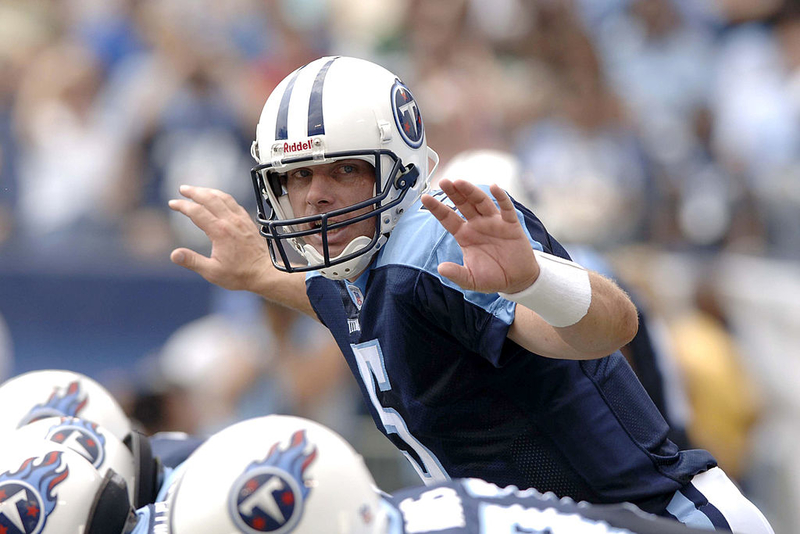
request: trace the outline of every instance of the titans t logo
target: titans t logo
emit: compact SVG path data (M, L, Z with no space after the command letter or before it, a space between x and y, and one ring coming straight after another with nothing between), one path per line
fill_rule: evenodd
M303 513L304 503L311 490L305 484L303 474L316 457L316 447L306 454L307 441L304 431L298 431L292 436L290 445L284 450L280 449L278 443L274 444L264 460L252 462L234 483L232 487L229 502L229 511L235 523L246 533L260 533L283 534L291 532L298 523Z
M61 451L54 451L47 454L41 459L33 457L25 460L17 471L0 474L0 534L38 534L43 531L48 517L56 507L57 501L54 489L70 475L67 466L62 467Z
M419 108L411 92L401 81L397 80L392 88L391 96L395 121L398 128L405 143L414 148L418 148L422 143L424 131L422 119Z
M98 430L97 424L77 418L64 417L48 430L47 439L62 444L75 451L91 462L96 469L102 468L105 457L105 437Z

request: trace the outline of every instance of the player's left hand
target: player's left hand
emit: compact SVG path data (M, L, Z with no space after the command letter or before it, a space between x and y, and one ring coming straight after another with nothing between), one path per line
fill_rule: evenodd
M453 235L463 252L463 265L445 261L438 266L439 273L465 289L489 293L494 292L516 293L529 287L538 277L539 268L530 243L521 225L512 202L506 193L496 184L489 189L497 202L497 206L485 192L473 184L464 180L451 181L443 178L438 185L454 204L463 217L430 195L423 195L422 203L437 218L447 231Z

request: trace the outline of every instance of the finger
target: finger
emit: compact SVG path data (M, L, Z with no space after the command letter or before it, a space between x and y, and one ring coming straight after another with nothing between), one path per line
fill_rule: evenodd
M234 212L242 209L231 195L220 190L211 188L187 185L181 185L178 190L182 195L205 207L212 213L218 216L222 216L228 212Z
M472 205L468 202L468 198L460 191L455 187L455 183L453 181L446 179L441 179L438 186L446 193L448 197L454 204L461 214L468 220L475 217L479 214Z
M436 199L429 195L425 194L421 198L422 203L437 219L450 234L455 234L465 222L457 213Z
M481 216L490 216L498 213L497 208L492 199L486 192L475 185L465 180L456 180L453 184L455 188L466 200L472 207L477 214Z
M473 281L469 271L466 267L452 262L444 262L438 265L438 272L444 277L452 281L461 287L468 290L474 289L474 281Z
M209 258L187 248L177 248L170 253L170 260L177 265L193 271L208 279L214 261Z
M501 216L504 222L517 222L518 220L516 209L514 206L513 202L505 191L495 183L489 189L497 202L500 209Z
M178 199L171 199L168 203L169 208L186 216L199 228L208 234L214 221L219 219L203 205L190 200Z

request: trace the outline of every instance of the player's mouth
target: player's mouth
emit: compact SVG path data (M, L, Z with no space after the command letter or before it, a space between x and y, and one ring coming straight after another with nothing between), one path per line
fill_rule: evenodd
M332 229L329 227L339 221L329 220L328 225L327 233L329 236L338 233L344 229L343 227ZM309 224L309 229L320 230L322 227L322 221L316 221Z
M370 230L370 223L362 221L349 224L347 223L360 213L348 213L332 218L327 219L326 239L328 244L328 251L331 257L337 256L352 240L360 235L367 235ZM314 230L315 232L304 237L306 242L322 253L322 247L323 237L322 230L322 220L313 220L303 225L303 230ZM339 228L330 228L338 224Z
M332 229L329 226L326 232L328 243L333 244L340 240L340 236L344 234L347 228L343 227ZM322 233L309 235L307 238L315 245L322 245ZM323 227L321 221L316 221L309 224L309 229L319 230ZM328 223L330 225L340 221L329 220Z

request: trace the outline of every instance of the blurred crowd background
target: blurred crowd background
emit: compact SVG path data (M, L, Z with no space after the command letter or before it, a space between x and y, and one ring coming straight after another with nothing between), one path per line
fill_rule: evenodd
M351 55L375 61L398 73L414 91L427 127L428 141L445 162L468 149L497 149L516 158L531 206L558 240L596 252L648 313L678 415L692 445L708 448L783 534L800 526L800 390L800 143L800 0L0 0L0 378L39 368L66 368L89 374L113 391L147 430L213 431L241 418L268 413L293 413L315 418L341 432L364 453L385 490L416 483L413 474L365 416L355 383L326 331L312 321L244 294L222 291L169 263L168 254L177 245L208 252L206 237L165 205L182 183L219 187L252 210L249 148L264 100L279 81L296 67L324 54ZM488 183L494 168L483 168Z

